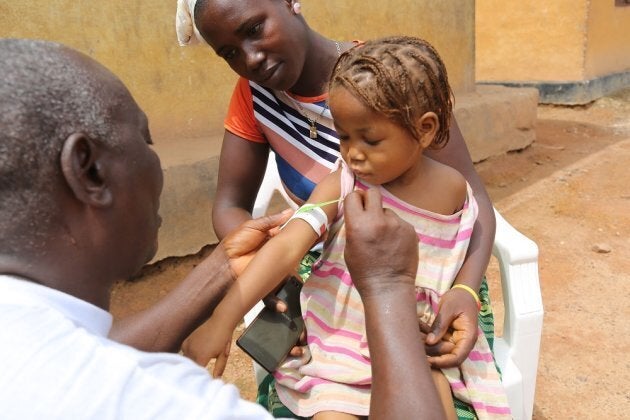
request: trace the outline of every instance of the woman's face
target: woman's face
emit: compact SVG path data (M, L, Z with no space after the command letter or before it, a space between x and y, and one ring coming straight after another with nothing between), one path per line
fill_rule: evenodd
M266 87L278 90L289 90L298 80L303 70L307 46L307 27L301 16L292 12L291 2L284 0L208 0L204 8L196 14L195 18L197 27L204 38L220 57L224 59L237 74Z

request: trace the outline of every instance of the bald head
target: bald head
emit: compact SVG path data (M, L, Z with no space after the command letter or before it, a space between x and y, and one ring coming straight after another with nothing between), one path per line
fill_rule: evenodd
M52 194L58 190L62 179L59 157L63 143L72 133L82 133L97 142L116 148L119 142L111 120L112 112L124 97L129 98L129 94L120 81L105 68L88 57L61 45L44 41L1 39L0 44L0 142L0 234L2 238L0 250L16 252L25 247L37 247L38 240L43 240L47 227L53 224L58 214Z

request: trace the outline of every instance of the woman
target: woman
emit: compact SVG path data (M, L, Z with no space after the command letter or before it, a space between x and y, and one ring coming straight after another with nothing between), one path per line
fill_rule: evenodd
M326 86L339 53L353 46L351 42L338 42L325 37L310 28L301 13L299 3L292 0L178 0L178 37L183 45L195 39L195 32L241 76L233 95L225 125L226 129L221 153L218 184L213 213L214 228L220 239L251 216L251 210L264 173L270 147L276 152L279 172L289 194L298 204L310 195L312 188L327 172L339 155L336 137L325 101L327 97ZM454 282L465 285L479 292L483 303L481 310L484 319L478 321L484 330L488 327L491 344L493 324L484 275L490 257L495 227L493 208L482 182L475 171L467 147L455 120L451 124L449 143L445 148L427 153L429 157L459 170L471 186L479 205L479 214L465 261ZM445 368L459 365L467 357L475 342L479 309L468 293L460 287L443 295L437 317L432 326L421 326L427 335L429 361L436 367ZM440 340L449 329L453 330L452 344Z

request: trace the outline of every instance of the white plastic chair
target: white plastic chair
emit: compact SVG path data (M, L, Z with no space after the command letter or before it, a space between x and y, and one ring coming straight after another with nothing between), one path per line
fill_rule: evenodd
M543 311L538 272L538 248L536 244L512 227L495 209L496 231L493 252L499 263L505 311L503 336L495 339L494 354L502 373L502 378L514 419L531 419L532 416L543 318ZM298 208L287 195L281 183L275 161L275 155L271 151L264 179L259 191L252 214L256 218L265 214L275 192L279 193L292 208ZM264 305L260 301L245 317L245 324L249 325ZM254 363L254 369L258 385L267 374L263 368Z

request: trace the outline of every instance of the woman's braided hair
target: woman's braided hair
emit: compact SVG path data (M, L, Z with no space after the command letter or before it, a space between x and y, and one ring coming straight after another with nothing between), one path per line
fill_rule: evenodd
M445 66L436 50L424 39L406 36L394 36L368 41L358 45L342 54L334 67L329 89L339 86L344 87L370 108L409 130L415 139L419 139L423 133L419 123L420 117L427 112L434 112L438 116L439 128L430 147L439 148L445 146L449 138L449 128L452 109L452 92L449 84Z

